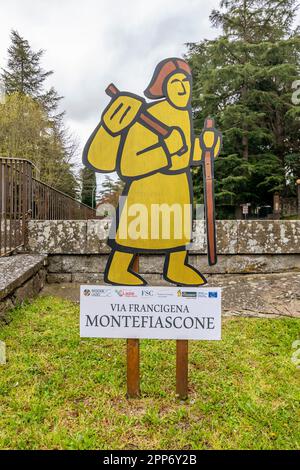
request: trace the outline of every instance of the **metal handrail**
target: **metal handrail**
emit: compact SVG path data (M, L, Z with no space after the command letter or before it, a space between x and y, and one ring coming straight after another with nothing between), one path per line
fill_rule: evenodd
M45 183L38 179L33 177L32 179L36 181L40 184L47 187L52 190L72 200L76 203L81 205L82 206L88 208L86 209L94 210L93 208L80 201L79 201L71 196L55 188L47 183Z
M41 184L48 187L54 191L63 195L69 198L83 206L84 206L89 209L93 209L91 207L67 194L42 181L38 178L36 177L32 177L32 179L34 179L40 183ZM36 171L36 172L40 173L40 171L38 168L31 160L17 157L4 157L0 156L0 161L3 160L12 161L10 160L17 161L21 161L29 163Z
M0 256L7 255L14 251L17 247L24 246L26 242L28 219L51 220L86 219L96 218L96 210L55 188L33 176L33 170L35 166L30 160L19 158L0 157Z

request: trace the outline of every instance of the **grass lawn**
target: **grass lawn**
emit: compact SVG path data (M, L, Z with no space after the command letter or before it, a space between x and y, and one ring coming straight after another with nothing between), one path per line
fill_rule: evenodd
M223 320L223 340L219 342L190 342L190 396L186 402L180 402L175 395L175 341L142 340L141 345L143 398L129 401L125 398L126 379L125 358L125 340L79 339L79 306L59 298L43 297L13 311L11 324L0 327L0 339L7 344L7 365L0 365L0 448L11 449L247 449L300 449L300 443L300 372L291 361L293 341L300 339L300 319L251 319L235 318Z

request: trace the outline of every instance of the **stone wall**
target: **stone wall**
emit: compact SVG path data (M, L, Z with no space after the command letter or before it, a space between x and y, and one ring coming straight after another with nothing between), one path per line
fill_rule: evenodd
M207 263L207 255L192 255L188 258L191 264L198 268L202 273L211 275L218 274L243 274L272 273L300 271L300 255L219 255L217 265L209 267ZM107 255L67 255L48 255L48 270L47 281L50 283L69 282L88 283L96 283L103 282L103 274L107 259ZM148 283L155 285L163 283L162 274L164 256L147 256L140 256L139 268L141 273Z
M217 250L219 254L226 255L230 254L234 255L300 254L300 220L287 221L283 220L227 220L225 221L217 221ZM105 220L71 221L30 221L28 235L28 251L41 254L96 254L109 252L106 242L111 222ZM196 254L206 254L206 247L205 224L203 220L194 222L193 241L190 252Z
M288 271L300 271L300 221L282 221L274 220L254 221L235 220L231 221L217 221L217 240L218 264L212 267L207 266L205 226L203 221L196 221L194 225L193 242L190 251L190 262L205 274L262 273L274 273ZM108 220L90 220L88 221L31 221L29 225L28 250L31 252L48 254L48 282L103 282L103 273L109 251L106 241L110 224ZM153 254L140 256L140 272L149 283L158 284L163 283L161 276L164 258L160 255Z

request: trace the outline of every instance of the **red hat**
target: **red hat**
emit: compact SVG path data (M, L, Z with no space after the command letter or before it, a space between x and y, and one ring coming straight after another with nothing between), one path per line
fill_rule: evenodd
M191 70L187 62L182 59L178 58L169 58L160 62L156 67L150 83L144 92L144 93L147 98L154 99L162 98L164 96L163 87L165 81L168 76L175 72L182 72L191 76Z

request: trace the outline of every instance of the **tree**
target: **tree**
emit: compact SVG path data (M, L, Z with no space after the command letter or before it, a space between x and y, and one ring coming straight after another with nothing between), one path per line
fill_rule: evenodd
M1 77L4 85L6 94L9 95L16 92L33 98L39 102L45 109L48 115L56 119L61 118L64 113L59 113L55 115L61 98L53 87L48 90L44 90L44 83L47 78L54 73L52 70L48 71L44 71L40 63L45 50L40 49L36 52L32 51L28 41L22 37L16 30L12 30L11 35L11 44L8 49L8 59L7 68L3 69Z
M43 54L43 49L33 53L28 42L28 41L21 37L17 31L12 30L11 35L11 44L8 49L8 60L7 69L3 69L2 77L6 91L8 95L16 92L36 98L40 96L46 78L54 72L50 71L45 72L40 65L40 61Z
M78 184L74 172L74 166L71 162L77 151L77 145L76 141L65 127L63 120L64 112L59 112L58 109L61 98L53 87L48 90L45 89L45 81L53 72L43 70L40 64L44 51L40 50L36 52L32 51L28 41L21 37L17 31L11 31L11 44L8 50L8 59L7 68L2 71L1 78L5 92L5 99L1 105L0 133L3 137L0 147L2 155L12 157L17 156L30 159L37 167L42 180L54 187L74 197L78 195Z
M119 202L119 198L122 193L124 187L124 183L118 178L114 180L113 178L108 175L105 175L105 178L101 186L100 195L100 203L103 202L110 204L114 207L116 208L118 206Z
M81 202L93 208L97 207L96 206L96 179L95 172L87 167L83 167L81 171Z
M295 0L222 0L220 4L221 10L213 10L210 18L213 26L222 28L222 34L217 39L188 45L187 57L193 69L194 83L193 105L196 128L200 131L200 126L206 115L214 115L224 134L224 146L222 154L216 162L216 191L217 211L218 217L233 216L233 207L238 207L242 203L249 202L254 206L272 203L272 195L276 190L284 194L291 192L290 177L295 178L295 165L291 165L291 155L299 156L299 122L296 118L299 114L299 107L293 106L291 99L293 82L299 75L299 60L300 44L298 30L292 27L297 6ZM195 182L200 180L199 169L195 174ZM195 195L199 197L199 184Z
M44 182L68 194L73 197L77 196L78 188L78 184L74 175L73 166L70 161L75 153L76 149L74 140L68 141L66 134L60 135L61 127L56 127L54 122L51 128L49 128L49 120L42 106L31 97L17 93L13 93L5 98L4 102L0 102L0 154L5 157L16 157L28 159L34 163L37 168L38 172L37 176Z

